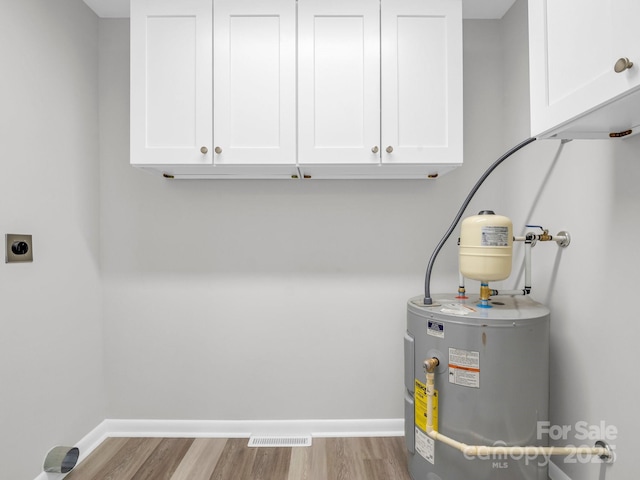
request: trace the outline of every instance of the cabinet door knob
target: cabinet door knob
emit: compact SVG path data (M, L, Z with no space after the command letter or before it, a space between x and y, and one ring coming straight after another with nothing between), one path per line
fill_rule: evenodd
M388 153L392 153L393 152L393 148L392 146L388 146L386 149L387 154Z
M624 57L618 59L614 66L614 70L616 73L620 73L626 70L626 69L630 69L634 64L628 58Z
M208 148L206 146L202 146L200 150L202 154L207 154L208 152Z
M380 151L379 150L378 146L374 146L373 148L372 146L372 150L371 148L372 153L376 154Z
M220 154L222 153L222 149L218 146L216 146L214 150L216 154Z

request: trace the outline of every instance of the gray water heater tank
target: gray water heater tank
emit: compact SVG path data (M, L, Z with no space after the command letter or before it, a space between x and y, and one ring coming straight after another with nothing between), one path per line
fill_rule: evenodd
M549 309L525 296L492 297L491 308L478 308L478 296L463 300L452 295L434 295L434 306L424 306L422 296L409 299L407 309L407 332L405 338L405 429L409 472L414 480L547 480L547 459L500 455L468 458L460 451L426 436L426 408L424 359L437 357L440 362L435 374L435 388L437 392L436 428L442 434L469 445L508 446L546 446L547 438L538 438L538 422L548 421L549 375Z

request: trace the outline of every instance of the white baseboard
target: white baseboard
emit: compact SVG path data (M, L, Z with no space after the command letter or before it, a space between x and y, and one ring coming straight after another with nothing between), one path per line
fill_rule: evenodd
M109 437L132 437L237 438L248 438L252 435L310 435L314 437L365 437L404 436L404 419L327 420L243 420L239 421L193 420L152 420L106 419L75 445L80 451L78 463L82 462L100 443ZM35 480L61 480L66 474L55 474L42 472Z
M315 437L351 437L374 436L400 436L404 434L404 419L338 420L257 420L223 421L175 420L129 420L109 419L105 421L110 437L139 437L143 436L158 437L184 437L195 438L199 437L216 438L248 438L252 435L289 435L298 434L311 435Z
M549 462L549 468L548 475L550 479L551 480L571 480L571 478L562 471L557 465L552 462Z

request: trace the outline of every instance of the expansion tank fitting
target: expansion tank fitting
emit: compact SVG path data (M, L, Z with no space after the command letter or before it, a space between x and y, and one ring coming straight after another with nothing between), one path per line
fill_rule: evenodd
M480 303L476 305L481 308L491 308L489 302L492 292L492 291L486 282L481 282L480 293Z
M480 300L488 301L491 297L492 291L489 287L488 284L483 282L482 284L481 282L480 295Z

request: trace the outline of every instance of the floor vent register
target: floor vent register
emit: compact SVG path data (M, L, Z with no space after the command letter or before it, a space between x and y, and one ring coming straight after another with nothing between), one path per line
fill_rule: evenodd
M312 445L312 437L310 436L251 436L248 445L250 447L308 447Z

